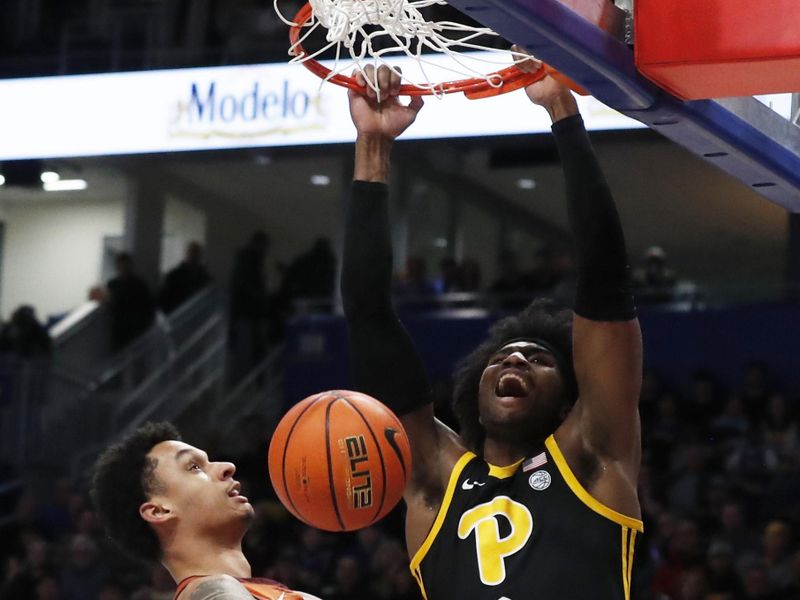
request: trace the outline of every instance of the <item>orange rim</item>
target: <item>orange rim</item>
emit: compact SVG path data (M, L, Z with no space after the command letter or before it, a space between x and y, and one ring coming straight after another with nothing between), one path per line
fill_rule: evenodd
M500 78L503 82L497 86L490 85L484 78L470 78L445 82L430 88L409 84L400 85L399 95L410 96L420 96L459 93L464 93L467 98L476 99L495 96L526 87L550 74L556 75L557 72L545 64L535 73L524 72L514 65L494 72L485 77L495 79ZM353 77L341 74L331 75L332 71L315 60L310 58L301 62L307 69L319 77L339 86L362 92L366 90L366 86L360 86ZM299 41L302 28L311 19L313 12L310 3L306 3L294 17L294 25L290 27L290 40L295 56L300 57L309 55ZM575 84L569 86L581 93Z

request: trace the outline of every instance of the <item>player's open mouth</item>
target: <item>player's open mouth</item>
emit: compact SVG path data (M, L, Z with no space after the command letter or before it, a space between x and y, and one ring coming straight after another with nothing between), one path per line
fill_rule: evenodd
M237 482L232 486L229 489L227 494L229 497L236 498L242 501L247 502L248 498L240 494L241 484Z
M528 383L522 376L515 372L511 371L505 371L498 379L495 391L496 396L501 397L523 397L528 395L529 389Z

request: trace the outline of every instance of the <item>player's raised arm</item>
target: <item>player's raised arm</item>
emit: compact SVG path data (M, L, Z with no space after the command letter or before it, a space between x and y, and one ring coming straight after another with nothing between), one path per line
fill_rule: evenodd
M574 434L574 444L579 443L602 461L616 464L634 486L637 477L640 459L640 438L638 401L641 383L642 353L641 335L630 287L628 262L622 229L614 201L587 134L574 97L565 87L548 76L526 90L531 100L547 109L553 122L552 130L560 155L565 176L569 222L574 237L578 264L578 279L573 321L573 357L579 392L578 404L563 428L566 435Z
M354 181L346 218L344 253L341 287L350 341L352 366L357 389L378 398L399 415L411 441L413 471L405 496L409 509L408 545L412 554L422 541L432 522L452 466L463 452L454 433L434 419L429 385L423 366L410 338L396 316L391 302L392 252L388 214L388 180L391 147L395 138L411 125L422 106L421 98L413 99L409 105L402 104L396 94L401 80L384 66L377 73L382 95L380 103L372 89L364 96L350 91L350 111L357 133ZM418 515L420 522L416 525L412 522Z

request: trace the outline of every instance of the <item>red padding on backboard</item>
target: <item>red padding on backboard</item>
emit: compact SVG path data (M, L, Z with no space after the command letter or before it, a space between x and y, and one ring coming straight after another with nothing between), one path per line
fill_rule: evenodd
M684 100L800 91L800 0L636 0L634 49L637 67L642 74L666 90Z

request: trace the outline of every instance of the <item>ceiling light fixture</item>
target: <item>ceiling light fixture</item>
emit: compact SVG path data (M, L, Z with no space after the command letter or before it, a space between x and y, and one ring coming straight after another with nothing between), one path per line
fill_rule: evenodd
M5 183L5 177L2 175L0 175L0 186L4 185Z
M42 183L52 183L60 180L60 176L57 172L53 171L43 171L40 175L40 179Z
M527 190L531 190L535 189L537 184L535 180L530 178L520 178L517 182L517 186L521 189Z
M329 176L321 174L311 175L310 181L312 185L319 186L327 186L330 184L331 180Z
M87 189L88 185L85 179L70 179L68 180L60 180L49 182L45 182L43 185L43 189L48 192L63 191L78 191Z

